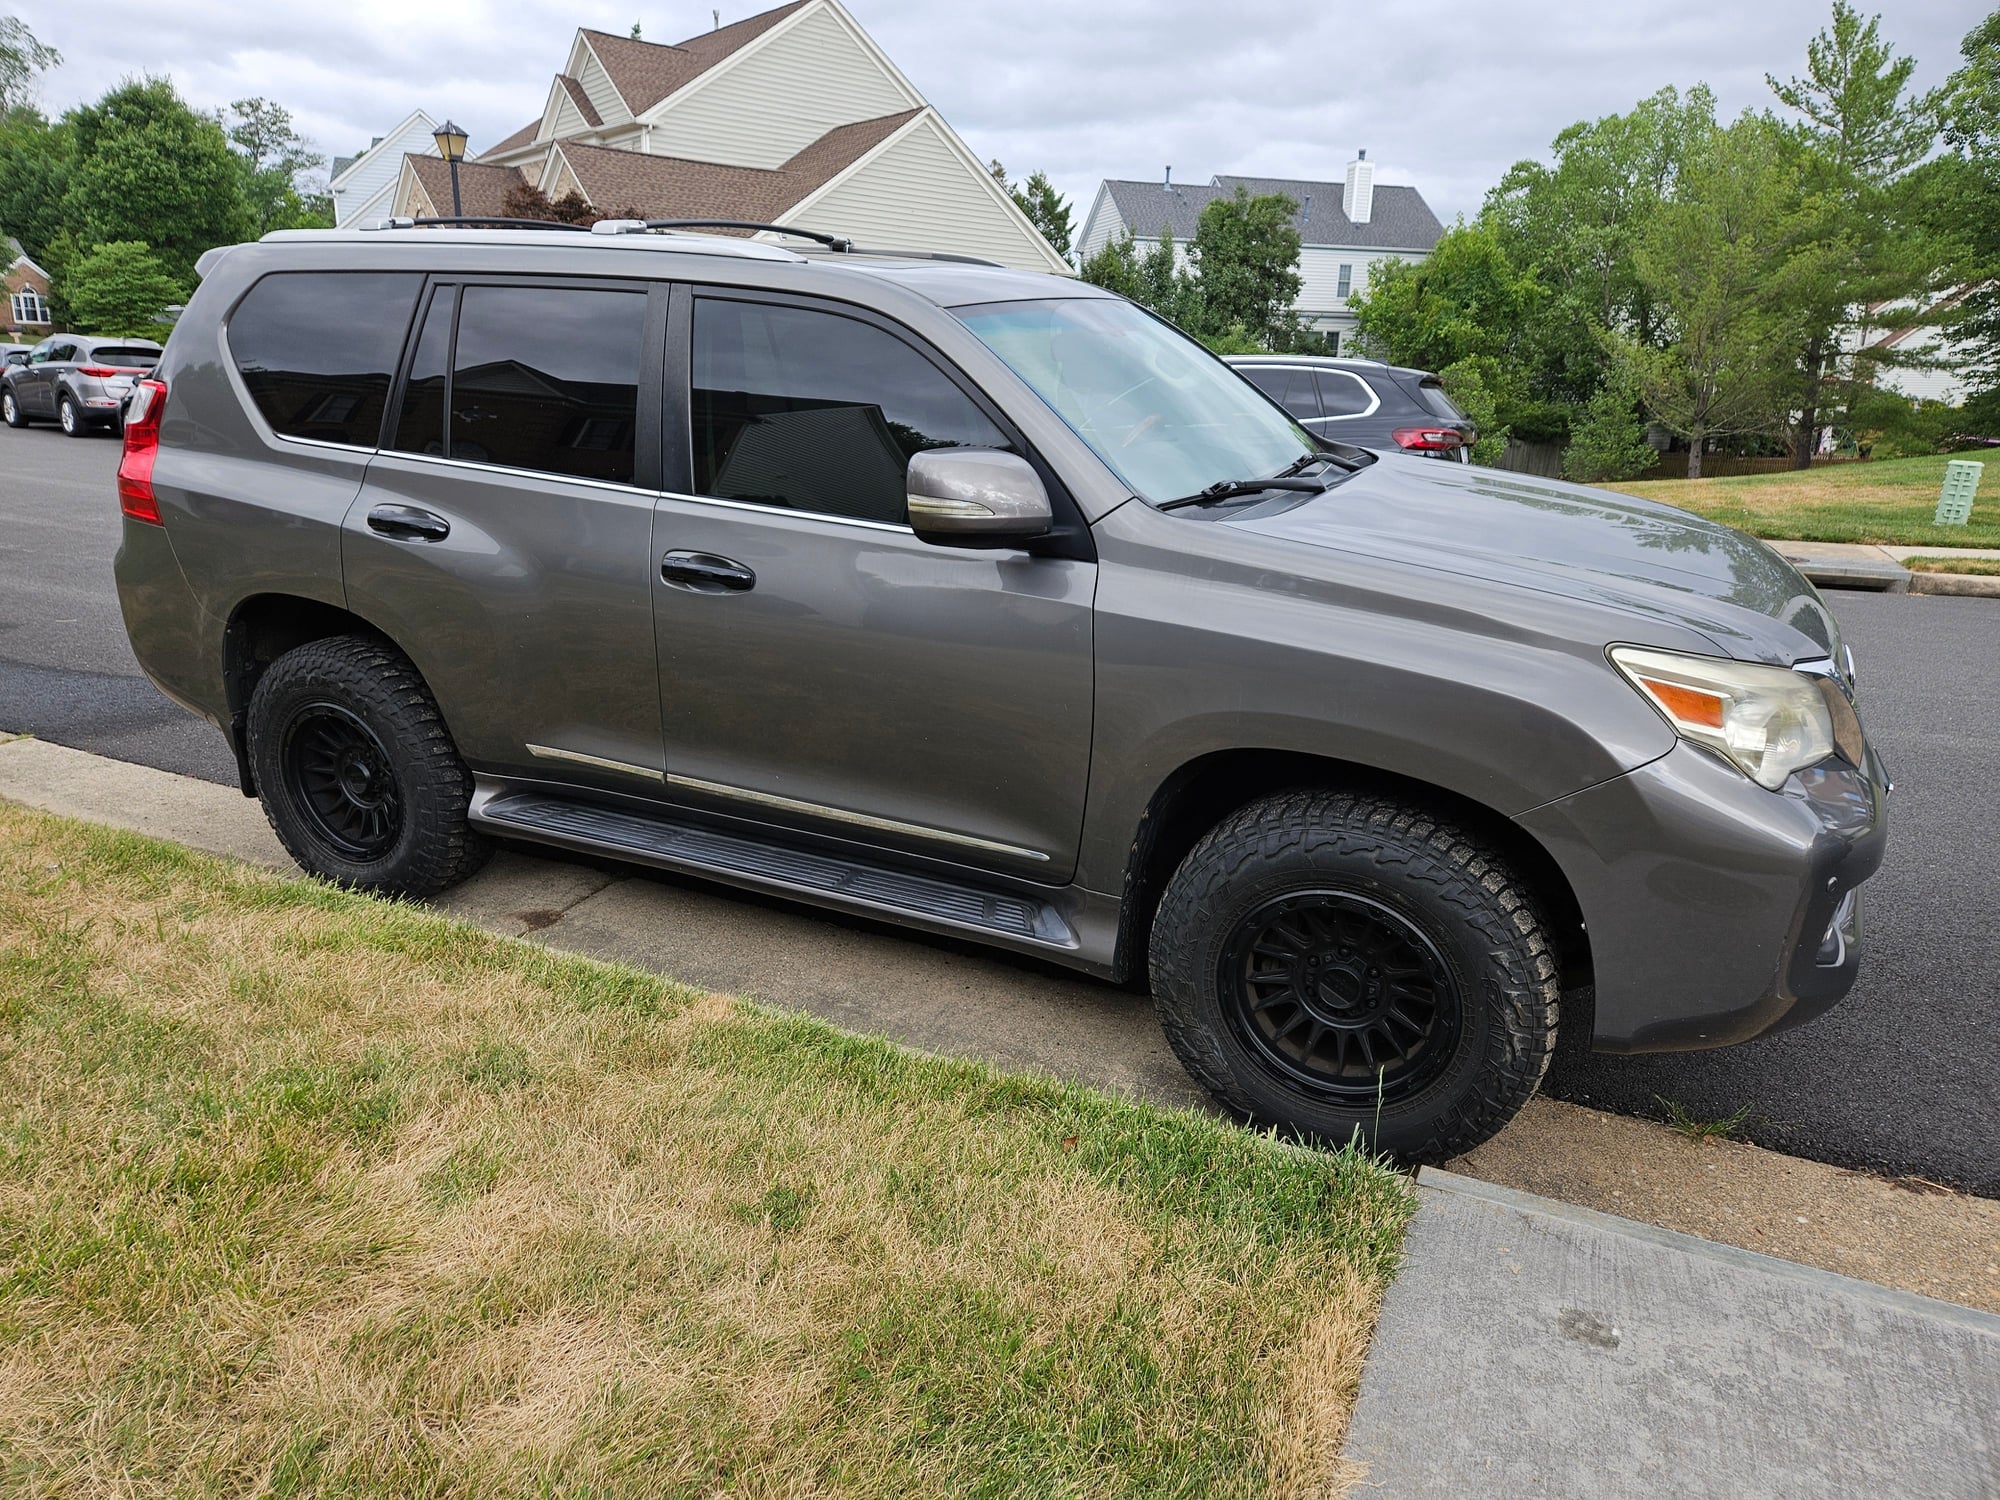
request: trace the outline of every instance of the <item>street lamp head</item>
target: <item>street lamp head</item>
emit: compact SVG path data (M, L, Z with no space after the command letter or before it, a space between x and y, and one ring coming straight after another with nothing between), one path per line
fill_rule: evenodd
M448 162L455 163L463 159L467 142L467 133L448 120L433 131L433 138L437 145L440 156Z

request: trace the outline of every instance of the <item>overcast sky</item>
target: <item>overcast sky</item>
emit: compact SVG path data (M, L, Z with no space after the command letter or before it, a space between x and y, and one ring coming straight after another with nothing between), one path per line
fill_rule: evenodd
M1726 114L1770 101L1763 75L1802 72L1807 38L1827 24L1831 0L1377 0L1373 3L1254 0L1204 5L1175 0L846 0L853 14L982 159L998 157L1018 176L1042 167L1074 201L1078 227L1102 177L1156 178L1168 164L1185 183L1225 174L1338 178L1358 146L1379 163L1378 181L1416 184L1443 219L1475 211L1485 191L1515 159L1545 154L1550 137L1573 121L1622 110L1663 85L1711 84ZM30 4L23 17L66 61L43 82L44 105L54 112L95 97L126 74L166 72L200 108L262 94L291 109L302 130L328 155L350 154L418 107L466 127L475 152L535 117L578 25L625 33L637 19L649 40L674 41L709 27L712 7L656 0L427 4L396 0L350 0L340 6L207 0L91 0L76 5ZM1956 66L1959 41L1986 10L1981 0L1883 0L1885 36L1919 61L1918 85L1935 85ZM724 1L725 24L766 7Z

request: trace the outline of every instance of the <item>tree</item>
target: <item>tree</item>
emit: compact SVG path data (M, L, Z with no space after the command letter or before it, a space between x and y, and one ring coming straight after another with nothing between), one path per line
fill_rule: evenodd
M162 330L157 316L181 297L181 287L161 265L148 246L140 241L112 241L95 246L68 266L64 280L65 297L71 317L82 327L100 335L157 337Z
M49 122L31 108L18 108L0 119L0 227L15 237L29 257L48 268L52 249L64 225L63 204L75 156L72 135L66 124Z
M1080 279L1125 297L1194 333L1204 326L1200 288L1170 232L1163 232L1159 241L1141 251L1130 233L1109 242L1079 270Z
M61 55L56 49L40 42L24 22L13 16L0 17L0 114L33 107L39 75L61 64Z
M1689 442L1688 478L1700 477L1703 450L1710 439L1772 430L1780 423L1785 381L1797 330L1780 277L1787 249L1787 210L1796 200L1796 187L1778 130L1769 119L1747 114L1734 125L1716 132L1679 174L1673 195L1652 218L1636 249L1636 265L1670 340L1662 347L1648 346L1627 333L1614 336L1622 363L1654 418Z
M307 227L320 217L299 179L323 166L326 159L298 134L288 111L263 97L233 101L227 114L235 120L226 130L243 170L243 191L259 234L280 228Z
M1296 222L1299 204L1281 193L1251 197L1240 184L1232 197L1212 199L1200 212L1192 250L1199 286L1198 331L1218 334L1238 325L1263 342L1265 349L1287 350L1300 340L1301 327L1293 310L1303 281L1298 269L1302 242Z
M1571 441L1563 455L1563 477L1577 482L1594 483L1626 479L1646 471L1657 462L1657 453L1646 441L1644 418L1639 409L1638 392L1626 372L1614 368L1571 426Z
M62 202L62 221L81 251L109 241L140 241L150 245L164 270L183 286L192 283L194 262L206 249L250 238L256 225L244 194L242 169L218 121L190 110L167 79L148 78L124 83L93 105L74 110L65 118L73 140L74 159Z
M631 208L615 213L600 213L574 187L553 201L538 187L523 183L509 190L502 201L501 216L506 217L549 221L588 226L604 219L643 219L648 216Z
M1072 256L1072 216L1070 203L1057 193L1045 172L1037 170L1022 184L1012 184L1003 163L995 159L988 163L987 171L1009 195L1022 212L1057 252L1067 260Z
M1937 97L1906 95L1916 60L1897 56L1879 34L1879 16L1863 20L1846 0L1833 0L1832 24L1807 43L1806 74L1783 83L1767 74L1767 84L1797 119L1786 135L1804 204L1793 235L1789 281L1799 321L1799 344L1794 356L1792 454L1795 468L1807 468L1816 444L1825 379L1839 351L1839 336L1856 306L1899 300L1921 292L1942 259L1939 243L1893 216L1893 184L1930 151L1936 136Z
M1954 279L1963 289L1952 334L1966 353L1965 370L1978 394L1968 404L1967 431L1992 433L2000 430L1989 409L2000 408L2000 10L1996 10L1964 37L1962 47L1963 65L1950 76L1940 94L1942 133L1949 151L1909 173L1899 184L1899 218L1919 222L1950 247Z
M1506 451L1511 429L1502 423L1494 389L1495 363L1477 356L1456 361L1439 372L1439 379L1447 395L1473 422L1478 435L1467 457L1474 464L1496 466Z

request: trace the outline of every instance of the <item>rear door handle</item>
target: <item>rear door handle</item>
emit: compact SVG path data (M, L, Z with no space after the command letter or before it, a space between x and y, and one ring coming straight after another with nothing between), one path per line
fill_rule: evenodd
M690 551L673 551L663 557L661 567L662 579L669 584L698 592L747 591L755 586L755 574L750 568L725 557Z
M375 507L368 513L367 524L374 532L390 537L437 541L445 539L450 533L450 523L444 518L421 508L398 504L383 504Z

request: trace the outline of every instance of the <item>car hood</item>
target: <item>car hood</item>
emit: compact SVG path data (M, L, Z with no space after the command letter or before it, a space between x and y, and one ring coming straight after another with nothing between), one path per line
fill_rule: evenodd
M1702 633L1727 655L1782 664L1840 653L1838 627L1814 587L1770 547L1736 530L1664 504L1573 484L1475 467L1387 455L1302 504L1261 506L1223 523L1282 541L1331 548L1534 590L1585 599Z

